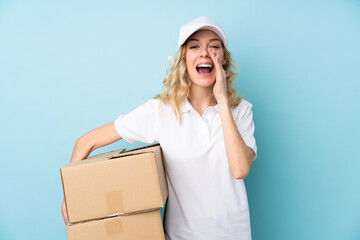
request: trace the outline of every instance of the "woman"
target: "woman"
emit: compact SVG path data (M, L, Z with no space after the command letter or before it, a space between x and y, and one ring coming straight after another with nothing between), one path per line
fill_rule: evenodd
M250 220L246 192L243 179L248 175L252 162L256 157L257 149L254 136L254 126L252 118L251 104L238 96L232 85L235 77L231 56L226 48L227 40L223 29L214 21L206 17L200 17L184 25L180 30L178 54L171 62L168 73L163 82L163 92L151 100L126 115L120 115L118 119L91 131L78 139L73 150L71 161L84 160L93 150L124 138L131 143L139 141L148 143L159 142L162 148L167 176L169 193L164 220L165 235L168 240L223 239L251 239ZM62 210L66 224L67 220L65 205Z

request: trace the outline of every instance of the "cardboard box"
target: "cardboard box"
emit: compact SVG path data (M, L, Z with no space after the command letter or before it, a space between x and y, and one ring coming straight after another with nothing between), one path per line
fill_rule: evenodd
M68 240L164 240L165 238L161 219L160 210L155 210L155 211L112 217L99 220L87 221L67 226Z
M168 195L165 175L162 160L161 147L158 145L126 151L116 151L91 157L85 160L73 162L61 168L61 173L66 206L69 220L72 223L95 219L99 219L120 214L134 212L163 207Z

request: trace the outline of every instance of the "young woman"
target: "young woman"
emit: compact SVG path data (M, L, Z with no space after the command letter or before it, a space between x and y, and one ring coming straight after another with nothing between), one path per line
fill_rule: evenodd
M118 119L91 131L78 139L73 150L71 161L84 160L93 150L124 138L131 143L140 141L146 143L159 142L162 148L167 177L169 193L164 220L164 229L167 240L185 240L211 239L218 240L251 239L250 221L248 203L243 179L248 175L253 161L256 157L257 148L254 136L254 126L252 116L251 104L238 96L232 85L235 78L234 69L230 53L226 48L227 38L222 27L208 17L200 17L184 25L180 30L178 53L171 62L168 73L163 82L163 92L151 100L126 115L120 115ZM62 211L65 223L68 223L65 206L63 203Z

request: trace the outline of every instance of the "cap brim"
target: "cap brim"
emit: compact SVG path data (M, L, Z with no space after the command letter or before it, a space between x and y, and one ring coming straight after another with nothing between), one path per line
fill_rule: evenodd
M203 26L193 27L190 31L190 29L184 33L183 31L183 34L179 40L178 45L179 48L184 44L191 35L200 30L208 30L212 31L218 35L222 41L223 44L226 48L227 46L227 42L226 37L221 29L220 30L217 26L211 25L201 25Z

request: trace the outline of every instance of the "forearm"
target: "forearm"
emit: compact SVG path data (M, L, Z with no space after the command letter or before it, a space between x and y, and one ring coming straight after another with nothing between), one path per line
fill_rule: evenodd
M87 142L86 135L85 135L77 139L77 140L74 146L70 162L82 160L87 158L93 150L94 150L93 145L92 146L88 140Z
M70 162L82 160L87 158L93 150L112 143L121 139L114 126L114 122L110 122L91 131L82 136L76 141L71 158Z
M222 101L224 102L219 103L219 108L222 124L224 138L227 157L229 164L230 169L234 178L239 179L245 178L249 174L252 161L252 149L247 146L241 136L237 128L231 112L230 107L227 101Z

